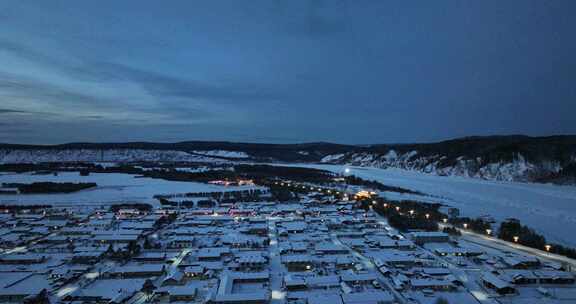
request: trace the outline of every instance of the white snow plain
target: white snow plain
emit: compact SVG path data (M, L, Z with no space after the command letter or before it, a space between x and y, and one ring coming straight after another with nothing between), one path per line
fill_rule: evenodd
M410 195L404 195L396 193L382 193L385 197L396 200L405 199L411 199L430 202L436 202L459 208L462 216L477 217L475 216L490 215L499 222L508 218L515 218L544 235L548 240L567 245L576 246L576 187L545 184L492 181L454 176L440 176L399 169L382 169L366 167L351 167L339 165L310 165L300 164L295 166L310 167L343 173L345 168L350 168L350 174L369 180L375 180L390 186L396 186L421 192L430 196Z
M153 196L157 194L164 194L194 192L229 191L250 189L251 186L223 186L192 182L169 181L149 178L139 178L134 175L118 173L93 173L88 176L80 176L78 172L60 172L57 176L49 175L35 175L27 173L19 174L0 174L0 183L66 182L83 183L92 182L98 183L98 187L67 194L22 194L18 195L6 194L0 194L0 204L20 204L24 205L37 204L72 205L103 205L126 202L138 202L157 203Z
M249 158L248 154L244 152L233 151L221 150L210 150L208 151L193 151L194 153L209 157L217 157L236 158Z

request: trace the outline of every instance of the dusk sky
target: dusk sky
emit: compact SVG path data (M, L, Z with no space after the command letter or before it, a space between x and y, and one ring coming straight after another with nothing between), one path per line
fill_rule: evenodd
M472 135L514 134L543 135L576 134L576 0L379 1L349 0L186 1L128 0L108 1L0 0L0 143L34 143L215 140L285 143L320 141L351 143L427 142Z

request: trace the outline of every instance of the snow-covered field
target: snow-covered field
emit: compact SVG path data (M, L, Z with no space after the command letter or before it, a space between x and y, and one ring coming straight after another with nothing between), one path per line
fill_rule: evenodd
M422 192L430 195L430 197L384 193L384 195L392 199L416 199L442 203L459 208L462 216L471 216L490 215L497 220L501 220L511 217L520 219L524 223L545 235L548 239L576 247L576 187L541 184L491 181L452 176L446 177L398 169L384 169L360 167L350 167L350 173L365 179L376 180L390 186L397 186ZM328 170L336 172L343 172L343 165L298 165Z
M239 158L249 158L248 154L244 152L231 151L221 150L212 150L208 151L194 151L194 153L203 155L209 157L213 157L211 156L218 157Z
M187 192L243 190L250 186L228 187L201 183L169 181L149 178L137 178L133 175L116 173L94 173L88 176L81 176L76 172L61 172L58 176L46 175L16 174L0 174L0 183L19 182L26 183L51 181L56 182L97 182L98 187L68 194L50 194L0 195L0 204L59 204L64 205L87 204L93 205L126 202L158 202L152 198L157 194L183 193Z

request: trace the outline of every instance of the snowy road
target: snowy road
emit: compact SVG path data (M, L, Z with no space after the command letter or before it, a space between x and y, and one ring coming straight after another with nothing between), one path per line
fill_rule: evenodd
M364 267L377 275L378 281L384 284L389 292L392 293L397 301L402 304L408 304L407 300L399 292L394 289L390 282L388 278L384 277L371 260L345 244L341 242L335 234L331 233L330 235L332 240L336 245L347 248L355 257L359 259Z
M274 219L268 219L269 230L270 246L270 270L271 268L270 277L271 299L271 303L277 304L281 304L285 302L285 298L286 294L282 289L282 267L279 248L278 247L277 231Z
M509 242L500 239L479 234L467 230L459 229L462 232L460 238L472 243L500 250L517 252L522 253L528 253L530 254L546 260L562 264L568 264L572 269L576 269L576 260L566 257L550 253L540 250Z

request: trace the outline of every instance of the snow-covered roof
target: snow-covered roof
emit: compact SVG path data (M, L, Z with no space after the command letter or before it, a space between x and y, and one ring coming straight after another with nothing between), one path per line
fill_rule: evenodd
M363 292L344 294L341 295L344 304L377 304L394 303L395 299L393 295L388 292L382 291L366 291L368 292Z

